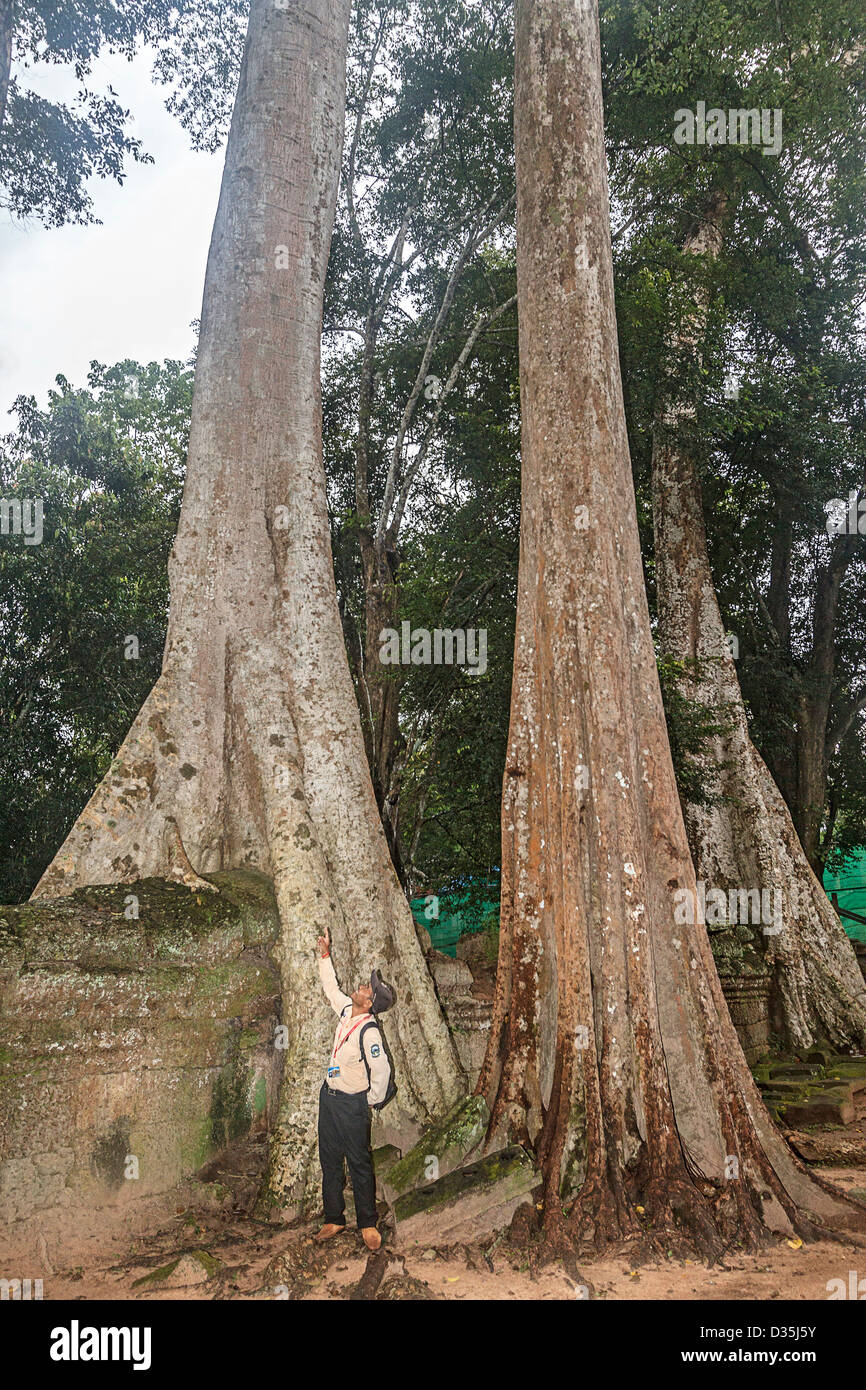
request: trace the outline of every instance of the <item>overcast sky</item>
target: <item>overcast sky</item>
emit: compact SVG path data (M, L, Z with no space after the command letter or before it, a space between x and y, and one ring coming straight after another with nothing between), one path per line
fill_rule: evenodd
M0 434L12 425L8 410L18 393L35 394L42 405L57 373L63 373L73 385L84 385L91 359L110 364L127 357L145 361L187 357L193 345L192 319L199 318L207 252L219 189L224 152L212 156L191 153L185 131L164 109L165 90L150 81L150 57L144 52L131 64L115 56L98 61L91 85L112 85L135 119L134 133L156 160L154 165L129 164L124 185L96 180L91 185L96 213L104 225L53 229L15 224L0 213ZM56 68L23 80L44 95L68 100L75 86Z

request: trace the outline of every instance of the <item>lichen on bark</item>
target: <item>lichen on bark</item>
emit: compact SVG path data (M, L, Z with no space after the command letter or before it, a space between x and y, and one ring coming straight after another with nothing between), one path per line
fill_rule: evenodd
M449 1108L464 1086L460 1066L416 938L412 916L393 871L371 785L337 606L322 455L320 357L323 292L336 199L343 131L349 0L309 0L301 6L253 0L206 275L184 498L170 565L171 604L163 670L111 767L36 889L35 897L66 895L80 885L173 876L204 892L207 876L228 868L256 868L273 880L281 922L280 963L287 1063L267 1185L273 1209L292 1216L314 1193L316 1100L333 1021L318 984L314 941L329 928L340 972L352 984L378 966L395 986L397 1005L389 1019L388 1040L401 1081L398 1106L420 1124Z
M813 1179L791 1155L765 1111L733 1030L702 924L674 921L677 894L697 891L666 732L642 569L617 349L604 140L597 6L560 0L517 0L515 138L518 190L517 253L522 432L522 504L515 661L502 813L502 903L499 966L489 1047L477 1089L491 1105L490 1144L509 1138L531 1145L542 1166L546 1239L573 1250L626 1238L717 1253L726 1244L758 1244L774 1232L813 1234L820 1222L862 1222L866 1211Z

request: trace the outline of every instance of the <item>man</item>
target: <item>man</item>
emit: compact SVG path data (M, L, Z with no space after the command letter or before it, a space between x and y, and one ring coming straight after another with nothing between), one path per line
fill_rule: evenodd
M351 997L340 991L330 956L330 939L328 934L318 939L320 979L326 996L339 1017L325 1079L319 1097L318 1137L325 1222L315 1239L325 1241L345 1230L343 1161L347 1160L353 1191L358 1226L369 1250L378 1250L383 1242L377 1225L374 1169L370 1147L370 1108L386 1099L391 1073L380 1030L375 1025L375 1016L391 1006L394 997L374 970L369 984L359 985Z

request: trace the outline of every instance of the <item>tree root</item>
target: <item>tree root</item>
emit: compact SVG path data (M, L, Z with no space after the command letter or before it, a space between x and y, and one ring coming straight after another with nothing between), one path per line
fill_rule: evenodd
M202 878L193 868L183 844L178 825L174 817L166 817L164 834L165 848L169 866L167 877L172 881L183 884L193 891L206 891L218 894L219 890L215 885Z
M537 1250L539 1263L564 1262L567 1268L576 1261L627 1250L637 1262L668 1257L702 1259L712 1265L721 1263L726 1253L734 1248L752 1253L775 1246L784 1238L781 1232L770 1229L762 1220L759 1194L746 1190L735 1195L729 1187L719 1189L712 1195L686 1180L652 1182L641 1192L618 1197L603 1180L588 1179L566 1214L545 1220ZM797 1211L787 1214L795 1235L806 1241L832 1240L851 1242L851 1232L824 1228Z

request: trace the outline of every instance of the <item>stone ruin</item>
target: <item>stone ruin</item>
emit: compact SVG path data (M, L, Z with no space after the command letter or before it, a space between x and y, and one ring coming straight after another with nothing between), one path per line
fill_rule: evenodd
M280 977L273 957L280 926L271 883L254 871L214 874L215 896L162 880L89 887L62 899L0 908L0 1229L21 1232L99 1209L123 1213L135 1198L160 1196L195 1178L209 1184L225 1166L239 1167L239 1151L263 1153L279 1095L283 1054L274 1044L280 1016ZM380 1119L374 1128L379 1183L406 1249L435 1238L459 1241L508 1223L519 1209L530 1212L539 1177L530 1155L518 1147L486 1152L487 1109L473 1093L489 1036L495 980L491 943L483 931L460 938L455 958L434 950L424 927L417 933L467 1078L467 1095L426 1134L392 1134ZM803 1158L831 1163L862 1158L863 1139L851 1121L862 1115L866 1086L864 1062L814 1054L802 1059L766 1059L769 1020L763 980L722 974L731 1013L769 1108ZM254 1161L248 1171L253 1194L258 1182Z
M181 885L154 879L130 885L92 886L61 899L0 908L0 1222L9 1227L58 1212L117 1205L135 1197L165 1192L201 1170L230 1145L265 1135L276 1111L283 1055L274 1044L280 1001L280 979L272 954L280 927L270 881L253 872L232 872L212 876L220 895L193 892ZM494 968L467 944L457 960L432 951L419 933L471 1089L477 1078L489 1028Z

